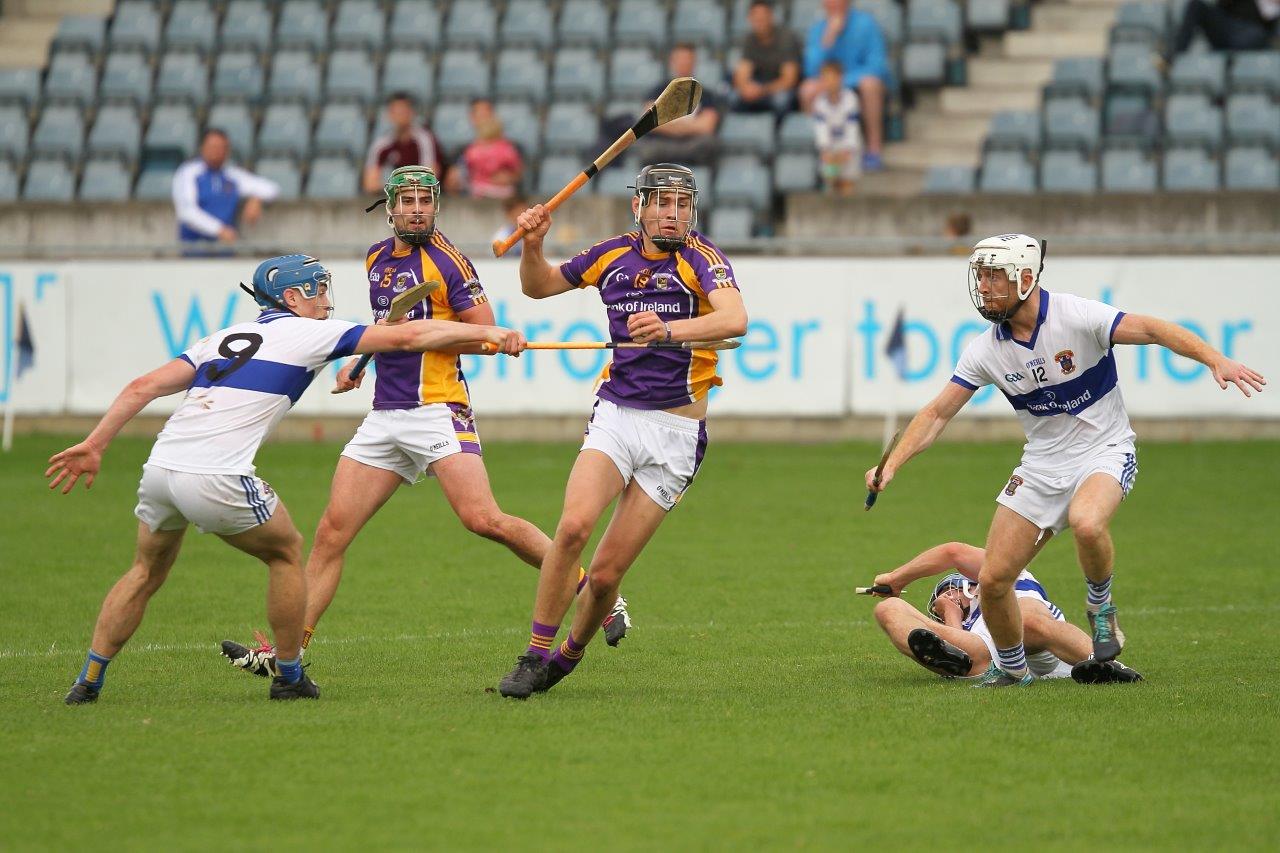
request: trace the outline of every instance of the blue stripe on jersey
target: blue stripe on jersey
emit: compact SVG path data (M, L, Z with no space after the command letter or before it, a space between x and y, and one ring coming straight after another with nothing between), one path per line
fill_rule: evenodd
M968 390L975 391L979 390L978 386L974 385L966 380L957 375L953 375L950 380L953 383Z
M1125 315L1125 312L1121 311L1116 314L1110 329L1108 341L1112 345L1114 345L1114 337L1116 329Z
M230 363L232 359L219 359L202 364L196 373L192 388L218 387L242 389L286 396L295 404L313 380L315 373L304 367L263 360L252 359L241 367L215 381L209 378L207 367L215 365L221 368Z
M329 361L353 355L363 334L367 327L363 325L356 325L343 334L330 354L325 358Z
M296 316L292 312L275 309L268 309L263 311L254 322L261 324L266 324L279 319L287 317Z
M195 365L191 358L187 354L183 353L177 356L178 359L185 361L193 367L195 367Z
M1015 591L1031 591L1035 592L1048 601L1047 593L1037 581L1025 578L1016 580L1014 587Z
M1098 362L1075 379L1054 385L1045 386L1024 394L1004 394L1015 410L1024 410L1033 416L1044 417L1066 414L1075 414L1088 408L1116 387L1117 381L1117 372L1112 354L1109 350Z

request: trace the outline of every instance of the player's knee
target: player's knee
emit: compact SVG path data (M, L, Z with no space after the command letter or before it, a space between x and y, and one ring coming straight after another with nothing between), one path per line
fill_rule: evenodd
M564 547L580 550L586 546L593 530L593 525L584 519L566 515L557 525L556 536L557 543Z
M1076 540L1088 543L1104 542L1108 535L1108 529L1105 520L1096 517L1082 516L1070 521Z
M313 549L324 552L343 551L354 537L353 525L345 524L341 518L330 513L326 512L322 517L316 531Z
M598 570L594 566L589 576L588 588L595 599L605 599L617 593L621 582L621 574L606 570Z
M886 598L878 602L874 608L873 615L879 625L883 628L887 628L888 625L906 604L901 599L895 598Z
M1000 597L1006 595L1012 590L1015 578L1008 577L1005 573L996 571L984 565L979 573L979 583L982 594Z
M495 509L472 509L465 511L460 515L460 519L465 528L471 533L488 539L499 540L504 538L504 515Z

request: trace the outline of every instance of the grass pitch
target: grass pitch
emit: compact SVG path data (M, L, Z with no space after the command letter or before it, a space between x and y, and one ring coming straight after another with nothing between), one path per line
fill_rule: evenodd
M1019 455L1016 446L939 445L902 472L871 514L862 512L862 473L879 455L874 446L713 445L698 482L626 579L637 627L618 650L594 644L581 668L549 694L518 704L488 692L524 647L536 574L498 547L463 532L433 483L402 490L354 544L341 590L307 654L324 695L318 703L269 704L266 681L232 670L217 653L218 641L264 626L265 572L249 558L195 532L137 635L112 665L98 705L68 709L60 700L79 670L100 600L132 556L134 491L149 442L119 441L93 491L64 498L44 491L43 461L67 441L27 437L0 464L0 848L403 849L663 849L839 847L1270 848L1280 828L1276 554L1280 444L1142 445L1137 486L1113 527L1119 553L1116 598L1129 640L1124 659L1149 679L1134 688L1041 683L1028 690L981 691L936 679L897 655L869 618L873 603L851 589L928 546L951 539L982 542L998 489ZM486 456L503 507L552 528L575 447L492 444ZM258 470L280 493L309 539L324 504L338 445L268 445ZM1032 568L1075 623L1083 623L1083 587L1069 535L1050 545ZM919 605L929 592L919 583L907 596Z

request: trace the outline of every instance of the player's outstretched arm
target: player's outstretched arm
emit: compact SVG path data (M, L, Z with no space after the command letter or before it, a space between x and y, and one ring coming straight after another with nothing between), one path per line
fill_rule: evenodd
M977 581L984 555L984 549L961 542L950 542L928 549L892 571L876 576L874 583L891 586L895 596L900 594L914 581L952 571L958 571L971 580Z
M551 215L540 203L524 211L517 219L517 224L526 230L522 245L519 271L522 291L525 295L538 299L556 295L576 289L563 276L558 267L547 262L543 252L543 243L551 224Z
M1122 318L1112 334L1112 342L1118 344L1157 344L1185 357L1193 359L1209 367L1220 388L1225 390L1229 384L1235 384L1246 397L1252 396L1250 389L1260 392L1266 384L1265 378L1259 373L1239 362L1227 357L1191 331L1180 325L1161 319L1144 315L1126 314Z
M878 484L875 481L876 468L867 470L865 478L868 491L882 492L892 480L897 470L911 458L927 449L938 437L949 422L973 396L974 390L949 382L938 396L918 412L906 429L900 441L886 462Z
M398 351L453 350L470 345L490 345L498 352L516 356L525 349L527 343L523 335L517 331L496 326L435 320L417 320L394 325L376 325L367 327L354 351L359 354Z
M713 310L700 317L676 320L665 323L657 313L649 311L632 314L628 319L628 331L636 343L648 343L667 340L667 330L670 329L670 341L710 341L738 337L746 334L748 317L740 291L733 288L722 288L709 291L708 298Z
M80 478L84 477L86 490L91 487L100 468L102 454L121 429L148 404L158 398L189 388L195 375L195 369L186 359L175 359L166 365L131 381L120 393L91 433L85 440L52 456L45 474L46 478L53 478L49 486L52 490L64 483L61 493L68 494Z

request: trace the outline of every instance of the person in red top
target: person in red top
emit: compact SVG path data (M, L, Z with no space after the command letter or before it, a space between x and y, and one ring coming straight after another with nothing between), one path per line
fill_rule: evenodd
M450 170L445 180L450 193L468 193L471 197L504 199L512 197L516 192L523 173L523 162L518 147L504 136L502 123L495 113L492 102L485 98L477 98L471 104L469 117L476 138L466 147L455 166L463 166Z
M390 130L385 134L374 139L370 146L362 178L363 191L369 193L381 193L385 181L392 171L403 166L416 165L428 166L437 174L442 173L438 142L433 133L425 127L416 123L416 108L413 98L406 92L394 92L387 100L386 115Z

